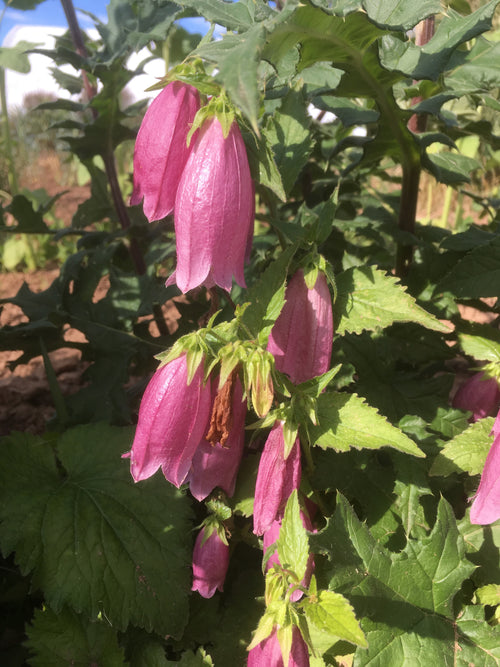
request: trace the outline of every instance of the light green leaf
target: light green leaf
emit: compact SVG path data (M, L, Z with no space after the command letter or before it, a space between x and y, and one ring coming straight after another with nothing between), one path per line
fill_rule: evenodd
M382 271L370 266L350 268L337 276L337 287L338 293L334 308L334 320L337 334L342 334L346 332L359 333L365 330L373 331L387 327L396 322L415 322L427 328L443 332L449 332L448 327L440 322L432 315L416 304L415 300L398 281L395 277L387 275Z
M480 604L493 606L500 605L500 585L496 584L490 584L479 588L476 590L475 595Z
M364 0L363 6L367 13L369 18L382 28L390 28L396 30L408 30L414 27L418 23L429 16L440 13L442 8L439 0L422 0L418 3L412 2L405 2L401 0Z
M452 91L456 96L476 93L481 91L486 93L500 86L500 73L498 65L500 57L500 42L491 42L481 37L477 39L472 48L469 52L457 52L450 62L450 66L454 70L445 76L444 80L446 88Z
M277 545L278 556L282 566L293 571L297 576L298 582L303 579L306 569L309 554L307 533L300 515L300 508L298 500L297 490L294 490L289 498L287 502L278 540Z
M83 616L65 608L56 614L51 610L46 608L42 610L36 610L32 623L27 629L28 638L26 645L33 654L28 663L33 667L66 667L70 665L105 665L109 667L122 667L126 665L123 650L119 647L116 632L107 621L103 620L90 621Z
M34 48L40 44L23 41L21 41L12 47L0 47L0 67L13 70L25 74L30 71L30 63L27 51Z
M312 443L324 449L331 448L337 451L346 451L352 447L359 449L378 449L385 446L389 446L405 453L420 457L424 457L423 453L411 439L389 422L372 407L356 394L330 393L323 393L317 400L318 425L308 427Z
M247 0L240 0L237 2L228 2L224 0L178 0L176 3L182 7L190 7L207 20L225 27L231 30L244 30L250 28L254 22L255 8L255 3Z
M445 446L434 461L429 474L433 476L447 476L454 473L466 472L471 475L477 475L482 473L487 455L492 443L491 433L494 422L494 417L487 417L479 420L453 439L447 442Z
M101 614L117 629L123 630L131 623L162 635L180 636L186 622L190 575L185 563L190 559L191 544L188 501L160 476L135 485L130 475L129 464L120 457L131 445L132 429L115 428L99 423L67 430L56 442L48 443L27 434L12 435L2 443L3 455L10 462L0 470L0 542L5 555L16 550L16 561L23 573L32 572L34 586L42 590L48 603L57 614L66 605L95 619ZM54 454L54 444L57 452L58 464Z
M488 337L477 335L462 333L458 336L461 348L467 354L478 360L500 363L500 333L494 328L489 325L481 327L479 324L475 329L479 334L482 330ZM494 337L498 340L493 340Z
M341 639L362 647L367 647L366 639L357 620L353 609L348 600L341 595L328 590L322 590L313 601L309 598L304 606L304 609L308 622L313 624L322 634L324 639L325 634L333 642L337 639Z
M452 185L465 182L469 182L471 173L480 168L480 163L474 159L461 154L444 151L437 153L427 153L423 162L424 166L434 175L437 180L448 185Z

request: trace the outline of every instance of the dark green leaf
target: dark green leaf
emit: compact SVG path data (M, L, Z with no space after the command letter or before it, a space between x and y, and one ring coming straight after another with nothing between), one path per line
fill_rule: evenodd
M437 286L438 291L448 291L460 298L500 297L500 238L495 237L490 242L472 250L460 260Z
M439 0L423 0L417 3L409 2L405 2L401 0L363 0L363 6L367 13L369 18L382 28L389 28L395 30L409 30L421 21L429 16L440 13L442 8Z
M423 164L435 177L439 181L448 185L452 185L465 182L469 182L471 174L481 166L477 160L457 153L445 152L431 153L427 152Z

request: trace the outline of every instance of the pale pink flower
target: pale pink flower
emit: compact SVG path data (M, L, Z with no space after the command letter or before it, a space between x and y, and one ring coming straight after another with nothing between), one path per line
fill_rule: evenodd
M496 379L487 377L483 372L478 372L465 381L458 389L452 400L453 407L472 412L472 416L470 420L475 422L485 417L494 415L500 407L500 390Z
M213 529L208 538L204 539L208 527L204 527L197 536L194 549L192 566L193 570L193 582L191 590L198 591L201 596L205 598L209 598L213 596L216 590L222 591L229 562L229 548L226 542L222 540L218 533L217 529Z
M475 524L484 525L492 523L500 519L500 411L497 416L491 434L495 437L487 456L480 483L478 490L471 507L470 516L471 523Z
M275 630L269 636L248 652L247 667L284 667L280 645ZM298 628L294 626L293 630L291 650L288 663L288 667L308 667L310 663L309 660L309 652L306 644Z
M183 293L201 285L209 288L217 285L229 291L232 286L233 277L239 285L245 286L244 264L253 227L254 213L254 190L244 143L238 125L234 121L225 139L219 120L214 115L203 124L184 169L177 192L174 217L176 234L177 268L166 284L176 283Z
M267 349L274 355L276 369L288 375L294 384L302 383L329 370L333 338L333 319L331 298L325 275L319 271L314 287L310 290L306 284L303 270L299 269L290 280L285 293L286 302L270 333Z
M187 136L200 105L199 93L195 88L182 82L172 82L167 85L152 102L145 115L137 136L134 153L134 184L133 193L130 201L131 205L143 204L144 213L150 222L161 219L173 211L178 185L192 147L187 144Z

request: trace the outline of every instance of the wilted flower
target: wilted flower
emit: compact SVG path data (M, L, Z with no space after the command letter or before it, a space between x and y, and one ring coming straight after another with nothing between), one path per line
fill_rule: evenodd
M214 115L203 124L184 169L175 200L175 222L177 257L177 268L166 284L176 283L183 293L203 284L208 288L217 285L229 291L232 285L233 275L238 285L245 286L243 267L254 217L254 192L244 143L237 123L233 122L226 139L219 121Z
M284 667L280 645L275 630L269 636L248 652L247 667ZM288 667L308 667L310 663L309 660L309 652L306 644L298 628L294 626L293 631L291 648L288 663Z
M287 501L293 490L299 488L301 477L300 443L297 438L287 458L285 460L285 446L283 432L283 426L282 422L277 422L269 434L260 459L256 483L254 505L254 534L263 535L271 526L274 520L281 517Z
M267 348L274 355L276 368L281 372L286 373L294 384L301 383L327 371L330 364L333 336L333 319L331 298L325 275L319 271L314 287L310 290L306 284L303 270L299 269L291 279L286 289L284 306L271 331Z
M226 541L219 534L217 528L204 526L198 535L195 543L192 566L193 570L193 582L191 590L199 592L202 597L209 598L213 596L216 590L222 591L229 562L229 547ZM211 530L210 534L205 538L207 530Z
M247 410L246 403L243 399L243 392L240 380L236 376L233 381L231 375L218 396L224 395L224 390L230 382L225 405L221 406L223 410L223 417L226 421L224 426L228 431L224 434L215 434L215 441L209 442L205 439L199 445L192 459L192 466L187 479L190 484L190 491L197 500L203 500L217 486L223 489L228 496L233 496L237 474L243 451L244 441L244 424Z
M188 473L193 456L206 431L210 414L211 400L211 387L203 383L203 362L199 365L190 384L187 384L187 370L186 355L184 354L156 370L142 398L134 441L130 454L131 464L131 474L136 482L151 477L161 465L165 478L178 487L183 483Z
M199 95L195 88L181 82L174 82L168 84L152 102L145 115L137 136L134 153L134 187L130 203L135 206L143 200L144 213L149 221L159 220L173 211L178 185L192 147L187 144L187 136L200 105Z
M500 411L497 416L491 434L495 437L487 456L480 483L478 490L471 507L470 516L471 523L482 525L493 523L500 518Z
M475 374L464 382L458 389L453 398L452 403L453 407L472 412L471 420L475 422L487 416L494 415L498 410L500 406L500 391L497 380L489 377L482 372Z

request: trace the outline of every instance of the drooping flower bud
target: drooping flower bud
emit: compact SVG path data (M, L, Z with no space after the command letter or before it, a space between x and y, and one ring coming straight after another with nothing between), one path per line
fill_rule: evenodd
M217 285L229 291L232 286L233 275L238 285L245 286L244 271L244 262L254 217L254 190L244 143L237 123L233 122L225 139L219 119L213 116L204 121L184 169L177 193L175 204L175 221L177 260L177 268L166 284L176 283L183 293L201 285L209 288Z
M500 519L500 411L497 416L491 434L495 437L487 456L480 483L478 490L471 507L470 516L471 523L482 525L490 524Z
M333 318L331 297L325 275L319 271L314 287L310 290L306 284L303 270L299 269L290 280L285 293L286 302L270 333L267 348L274 356L276 369L288 375L294 384L299 384L327 371L330 364L333 336Z
M274 520L281 518L287 501L293 490L299 488L301 477L300 443L297 438L287 458L285 460L285 445L283 433L283 426L282 422L277 422L269 434L262 453L257 475L254 504L254 534L263 535L271 526Z
M187 384L187 368L186 355L184 354L158 369L150 380L142 399L134 442L130 453L131 465L131 474L136 482L151 477L161 465L165 478L178 487L184 482L190 468L193 456L207 429L211 403L211 389L209 384L204 385L203 362L199 365L190 384Z
M497 379L486 376L484 372L478 372L468 379L459 387L452 400L452 407L472 412L472 416L469 420L475 422L485 417L494 415L500 407L500 391Z
M283 667L284 665L281 649L275 629L269 636L249 651L247 663L247 667ZM293 631L291 648L288 663L288 667L308 667L310 663L309 660L309 652L306 644L298 628L294 626Z
M214 435L215 440L209 443L206 438L201 442L194 455L188 478L191 493L196 499L201 501L209 495L216 486L222 488L229 497L233 495L239 466L243 452L244 442L244 425L247 409L240 380L235 374L231 374L217 396L223 396L225 403L219 406L221 410L216 416L222 415L218 427L222 430ZM210 421L214 422L215 403ZM215 429L211 428L208 435Z
M191 590L199 592L202 597L209 598L213 596L216 590L222 591L229 562L229 547L225 539L220 536L217 528L213 527L204 526L198 535L195 543L192 566L193 570L193 582Z
M177 81L168 84L152 102L145 115L137 136L134 153L134 184L133 193L130 201L131 205L137 205L143 200L144 213L150 222L161 219L173 211L178 185L192 147L187 145L187 136L200 105L199 92L192 86Z

